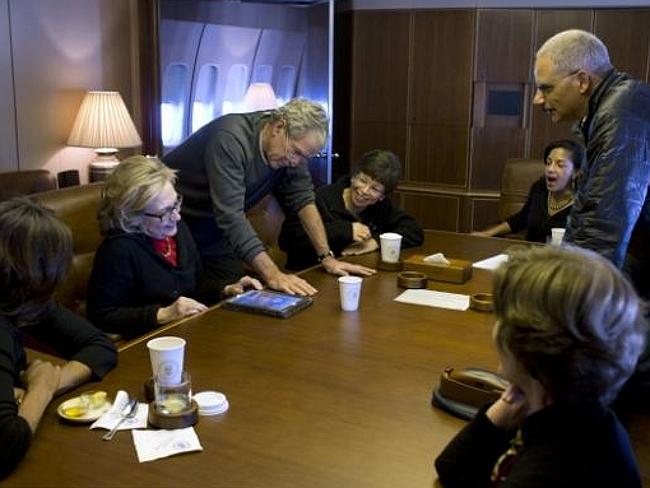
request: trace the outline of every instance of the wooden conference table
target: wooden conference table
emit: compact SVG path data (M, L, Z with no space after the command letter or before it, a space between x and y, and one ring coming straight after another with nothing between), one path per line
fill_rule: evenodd
M496 370L498 361L490 343L493 315L472 311L460 312L398 303L393 300L402 290L396 286L396 273L382 272L364 280L359 311L348 313L340 311L336 278L314 268L303 275L320 290L313 306L286 320L224 310L218 307L161 333L187 339L186 364L192 376L194 391L217 390L227 394L231 410L220 416L202 417L195 427L204 451L139 464L130 432L119 432L111 442L101 441L102 432L60 422L55 413L57 400L48 408L27 456L2 486L91 486L330 487L431 487L434 483L433 459L465 422L430 406L431 391L444 367L478 366ZM143 397L142 384L152 374L144 338L121 352L119 366L98 385L85 386L65 397L97 386L112 395L120 388ZM428 231L423 250L474 261L494 255L512 245L513 241ZM470 294L490 291L490 271L474 270L473 277L463 285L429 282L430 289ZM650 430L647 419L636 419L641 430L631 432L646 475L650 466L648 442ZM364 264L375 265L375 254L354 259Z

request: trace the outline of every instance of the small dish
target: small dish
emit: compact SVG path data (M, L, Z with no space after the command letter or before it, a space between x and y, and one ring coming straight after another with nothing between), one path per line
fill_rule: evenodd
M106 396L104 392L86 392L79 396L71 398L58 405L57 414L64 420L75 423L89 423L98 419L111 408L112 404Z

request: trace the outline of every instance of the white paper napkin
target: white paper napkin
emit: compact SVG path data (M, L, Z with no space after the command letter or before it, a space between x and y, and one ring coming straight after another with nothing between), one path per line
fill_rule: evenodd
M120 420L121 414L125 412L129 399L128 395L125 391L121 390L116 394L112 407L102 416L91 425L90 429L102 428L109 430ZM118 430L125 430L147 428L148 408L148 404L144 403L139 403L137 412L135 418L125 419L118 428Z
M503 263L508 261L508 255L504 254L499 254L480 261L475 262L472 267L479 269L494 270L499 267Z
M138 430L132 430L133 439L139 462L142 463L182 453L197 451L202 451L203 449L195 432L193 427L183 429L150 431Z
M439 252L425 257L423 259L424 262L439 264L445 265L449 265L450 263L448 259L444 256L444 254Z
M394 299L399 302L420 305L449 309L453 310L466 311L469 307L469 296L467 295L449 293L430 290L416 289L408 289Z

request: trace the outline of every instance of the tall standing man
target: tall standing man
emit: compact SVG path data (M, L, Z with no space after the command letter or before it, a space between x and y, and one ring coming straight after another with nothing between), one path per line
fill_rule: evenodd
M206 275L215 278L232 278L242 274L242 261L249 263L270 288L303 295L315 294L316 289L300 277L282 272L270 257L244 214L269 193L273 193L287 212L297 214L323 266L329 273L341 275L351 273L366 275L374 273L372 269L336 260L330 249L322 221L314 201L313 185L306 162L322 148L327 138L328 124L326 113L320 105L304 99L294 99L276 110L222 116L203 127L162 159L168 166L179 170L177 189L184 199L183 217L190 228L202 255Z
M533 103L541 106L551 117L553 121L577 121L585 144L587 161L579 175L577 196L567 229L566 240L598 252L611 260L619 267L626 267L641 294L648 298L650 289L650 212L647 196L650 179L650 86L613 69L606 46L593 34L579 30L568 30L555 35L545 42L537 53L535 64L535 77L537 88Z
M566 241L598 252L626 271L640 294L646 299L650 297L650 205L648 201L648 186L650 182L650 87L616 70L611 64L607 48L602 41L592 34L581 30L568 30L555 35L546 41L537 52L534 69L535 81L537 86L533 103L542 107L554 121L576 121L586 148L586 161L578 178L575 202L567 226ZM639 364L640 370L636 380L646 383L645 390L650 392L650 360L647 349L644 360ZM648 376L644 381L640 376Z

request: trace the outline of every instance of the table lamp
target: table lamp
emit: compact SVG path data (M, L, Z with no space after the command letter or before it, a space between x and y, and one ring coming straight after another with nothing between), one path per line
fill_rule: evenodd
M68 145L95 148L96 158L90 163L90 181L101 181L120 163L116 156L119 148L126 148L139 146L143 144L119 92L115 91L89 91L85 95L68 139Z
M244 98L244 109L248 112L263 110L274 109L278 107L277 100L273 89L271 85L267 83L252 83L248 88Z

